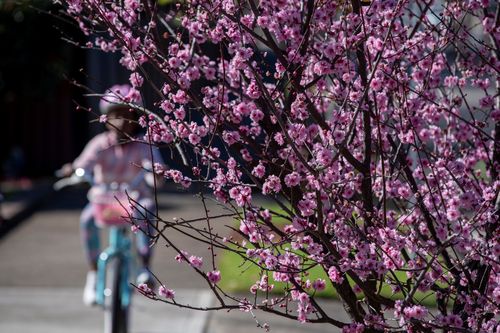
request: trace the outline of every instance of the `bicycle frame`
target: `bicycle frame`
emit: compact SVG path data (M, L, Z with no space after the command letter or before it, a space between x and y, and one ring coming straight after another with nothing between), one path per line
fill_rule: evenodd
M103 306L105 298L105 286L107 266L110 261L115 258L121 259L121 263L120 267L122 280L120 281L121 299L122 307L125 308L129 306L131 302L131 295L132 291L129 282L131 258L130 251L131 245L131 241L127 235L125 227L116 227L114 226L109 228L109 246L100 254L98 262L96 293L96 303Z

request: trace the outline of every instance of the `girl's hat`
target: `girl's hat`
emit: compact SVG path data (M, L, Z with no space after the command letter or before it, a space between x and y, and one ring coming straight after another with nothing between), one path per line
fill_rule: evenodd
M116 107L121 107L126 106L128 107L130 103L137 105L142 106L142 99L139 91L127 84L122 85L115 85L108 89L100 100L99 107L102 114L107 114L111 110Z

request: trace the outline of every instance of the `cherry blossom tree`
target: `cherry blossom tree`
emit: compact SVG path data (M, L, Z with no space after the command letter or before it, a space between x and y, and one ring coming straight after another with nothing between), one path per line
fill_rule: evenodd
M499 71L500 7L496 1L481 0L443 1L375 0L187 0L165 6L150 0L64 0L65 14L73 18L90 40L85 46L121 54L120 64L130 71L131 94L119 98L142 111L141 125L148 130L144 140L156 145L175 147L186 163L177 170L154 165L157 173L187 188L196 184L205 187L230 213L212 217L208 209L196 220L168 221L157 215L155 241L165 242L179 253L176 259L192 266L193 272L206 281L219 303L209 309L261 310L305 322L328 323L346 332L415 331L499 332L500 327L500 233L499 224L500 120ZM256 297L239 299L219 287L221 275L213 255L229 250L260 269L261 279L249 290ZM351 320L344 323L321 307L315 294L327 285L334 287ZM168 231L173 227L210 246L206 258L196 257L168 238ZM177 304L174 290L162 284L158 291L142 290L151 298ZM213 226L229 215L239 222L230 235L213 231ZM149 109L135 105L143 88L156 92ZM434 296L436 308L425 306L417 295L424 291ZM310 280L308 274L312 268L321 268L326 279ZM276 203L263 207L253 199L260 193ZM287 285L282 294L269 293L276 281ZM390 297L380 291L389 286L395 294Z

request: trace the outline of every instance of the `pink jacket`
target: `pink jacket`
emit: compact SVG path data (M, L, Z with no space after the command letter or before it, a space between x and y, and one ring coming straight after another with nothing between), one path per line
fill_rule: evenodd
M151 166L151 162L164 164L163 160L157 148L151 147L145 143L136 141L120 143L115 132L107 131L97 135L90 140L80 155L73 163L73 168L83 168L88 173L93 173L95 187L104 184L108 185L114 182L121 184L125 183L130 185L132 182L136 185L133 189L139 191L142 197L148 197L152 195L152 189L146 184L141 166L145 167Z

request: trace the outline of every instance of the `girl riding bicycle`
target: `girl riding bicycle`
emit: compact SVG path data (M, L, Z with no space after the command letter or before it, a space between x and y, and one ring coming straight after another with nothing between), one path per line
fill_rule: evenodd
M141 104L140 96L137 91L128 85L116 85L107 90L100 102L101 121L106 123L107 131L97 135L88 143L81 154L72 164L68 164L63 167L63 172L67 174L79 168L83 168L86 174L92 174L93 184L89 192L89 198L100 195L102 188L115 188L126 186L127 191L132 191L137 194L137 204L132 212L137 231L136 243L142 267L136 281L138 285L143 283L152 284L149 268L152 252L149 241L154 232L151 223L151 214L155 209L153 197L154 174L143 170L151 170L152 163L163 163L161 156L156 148L134 139L140 128L138 124L138 112L122 101L132 102L136 104ZM91 199L81 214L80 221L82 240L89 265L83 296L83 300L86 305L94 305L96 298L96 278L97 262L100 252L99 231L96 225L96 206Z

